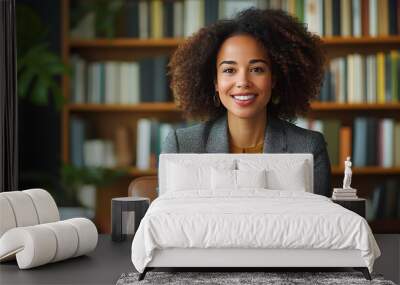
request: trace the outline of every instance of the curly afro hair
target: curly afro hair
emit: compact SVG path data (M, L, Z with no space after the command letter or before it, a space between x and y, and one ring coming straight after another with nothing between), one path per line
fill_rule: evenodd
M185 117L197 119L214 119L227 112L225 108L221 103L217 108L214 104L213 97L215 93L216 68L216 60L218 52L223 42L229 37L240 34L250 35L260 42L265 48L271 63L272 74L275 80L275 85L272 91L272 98L267 106L267 114L290 121L300 115L306 113L310 105L310 100L318 95L323 79L325 57L319 37L307 31L306 26L284 11L271 9L263 10L251 8L238 13L235 19L227 20L221 20L207 27L201 29L176 49L168 65L171 78L171 87L177 104L183 110Z

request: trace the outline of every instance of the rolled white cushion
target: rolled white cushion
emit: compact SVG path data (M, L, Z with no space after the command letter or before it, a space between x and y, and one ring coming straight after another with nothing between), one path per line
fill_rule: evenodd
M0 195L0 237L6 232L10 229L17 227L15 217L11 206L9 201L2 195Z
M78 235L78 247L74 256L74 257L85 254L95 249L97 245L98 239L98 234L96 226L90 220L83 218L75 218L63 221L63 222L68 223L74 226L77 231Z
M88 253L96 247L98 239L97 230L95 226L90 220L82 218L77 218L63 221L26 227L20 227L9 230L0 238L0 261L8 260L12 256L16 255L17 262L20 269L26 269L42 265L47 263L54 262Z
M17 227L22 227L29 226L39 224L38 215L32 200L29 195L23 192L19 191L11 191L9 192L4 192L0 193L0 195L4 197L9 201L15 217Z
M77 251L79 238L76 230L71 224L64 221L60 221L58 222L43 224L43 226L48 228L53 231L56 237L57 247L56 252L51 262L55 262L73 257Z
M52 230L41 225L35 225L37 226L22 227L14 228L6 232L0 239L0 261L4 258L9 257L16 254L17 263L20 269L26 269L42 265L50 262L56 254L57 243L56 238Z
M46 191L42 189L28 189L21 192L28 194L32 200L36 209L37 215L38 213L39 224L55 222L60 220L59 212L56 204L54 200L50 194Z

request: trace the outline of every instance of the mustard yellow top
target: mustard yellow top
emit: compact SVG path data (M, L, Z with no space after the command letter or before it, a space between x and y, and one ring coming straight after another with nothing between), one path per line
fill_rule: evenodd
M244 148L238 147L230 143L230 153L263 153L263 147L264 141L253 147Z

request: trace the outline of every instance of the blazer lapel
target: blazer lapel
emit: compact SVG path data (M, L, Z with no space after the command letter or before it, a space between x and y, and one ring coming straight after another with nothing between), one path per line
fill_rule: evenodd
M273 116L268 116L267 126L266 128L264 142L263 153L287 153L287 139L285 126L281 120L271 117Z
M227 116L225 115L216 120L212 125L209 133L206 145L206 153L229 153L228 129L227 126Z

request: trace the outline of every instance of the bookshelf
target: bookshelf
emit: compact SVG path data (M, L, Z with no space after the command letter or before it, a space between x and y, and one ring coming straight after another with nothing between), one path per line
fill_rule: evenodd
M77 103L69 102L63 107L61 128L62 138L62 158L64 162L70 162L71 149L70 142L70 132L71 118L76 116L91 123L96 126L99 137L111 137L116 125L123 124L135 128L140 118L151 118L167 122L178 122L183 120L181 112L173 102L147 102L131 104L107 104ZM183 42L184 38L170 38L144 39L121 37L110 39L71 39L69 35L70 17L70 0L62 0L62 55L65 62L70 63L71 55L78 55L88 62L105 61L127 61L138 60L142 58L169 55ZM306 117L311 120L338 119L343 126L352 127L356 117L391 118L400 122L400 99L398 102L386 103L355 103L315 102L311 103L311 109ZM372 37L364 35L356 37L347 37L335 36L323 37L323 44L329 62L335 59L356 53L364 56L381 52L388 53L393 50L400 50L400 35L381 35ZM97 206L103 210L97 213L96 222L101 232L109 232L109 202L112 197L126 196L129 182L134 178L146 175L157 175L156 168L140 169L134 164L126 168L128 176L111 187L98 191ZM400 166L383 167L379 166L353 167L353 185L357 186L360 197L369 197L378 183L384 183L388 179L397 179L400 186ZM398 219L377 219L370 222L373 232L380 233L400 233L400 223ZM343 177L343 167L336 165L332 165L332 180L333 186L341 185ZM62 82L63 95L67 98L71 98L71 79L64 75ZM138 138L135 133L134 139Z

